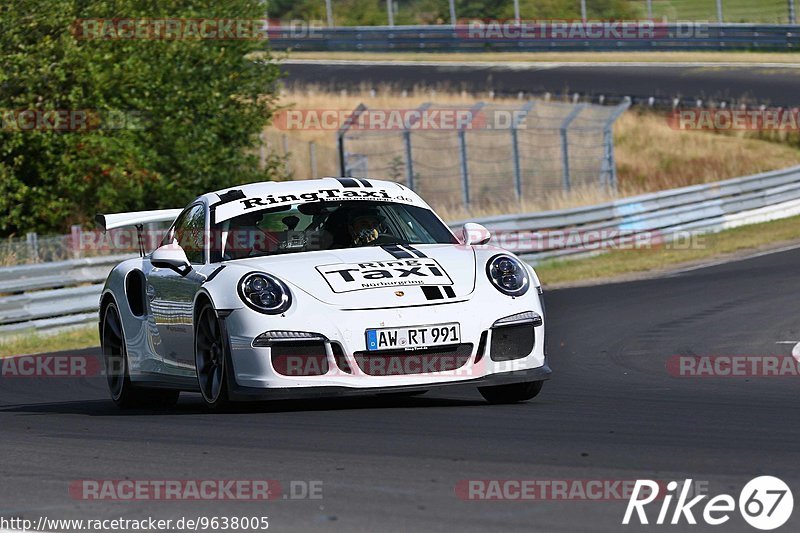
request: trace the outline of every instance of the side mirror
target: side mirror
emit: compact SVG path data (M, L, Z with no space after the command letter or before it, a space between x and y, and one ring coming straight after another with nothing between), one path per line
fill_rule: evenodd
M185 252L176 242L170 244L161 246L152 252L150 259L152 265L157 268L168 268L176 272L182 276L186 276L192 269Z
M475 223L465 223L462 230L464 245L483 245L488 243L491 238L491 234L489 230L482 225Z

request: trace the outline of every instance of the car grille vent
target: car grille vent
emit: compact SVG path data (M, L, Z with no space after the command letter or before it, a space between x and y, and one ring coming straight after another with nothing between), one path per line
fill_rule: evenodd
M523 358L529 355L533 350L535 338L535 333L533 324L518 325L493 328L490 351L491 360L496 361L505 361Z
M326 374L328 370L328 362L324 341L309 341L285 342L277 343L271 347L271 357L272 365L276 372L285 376L317 376Z

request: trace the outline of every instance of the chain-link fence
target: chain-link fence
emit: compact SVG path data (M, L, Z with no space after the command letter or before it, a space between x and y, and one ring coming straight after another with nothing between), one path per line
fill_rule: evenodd
M795 15L795 0L630 0L630 4L640 8L648 19L670 22L679 21L701 21L733 23L747 23L794 24L796 20ZM587 15L591 17L593 0L585 0Z
M121 228L103 232L98 228L92 227L86 228L79 225L72 225L68 235L40 235L35 232L29 232L23 237L10 236L0 239L0 267L28 264L46 263L93 257L126 254L136 255L139 251L138 232L133 228ZM148 251L155 249L165 233L169 224L159 223L151 223L144 226L142 235L144 248Z
M579 14L583 20L621 20L648 19L666 22L692 21L740 23L796 24L795 0L624 0L614 4L604 0L568 0L562 3L553 3L543 6L528 0L506 0L502 2L485 2L485 12L481 13L481 5L463 0L434 0L425 4L426 9L421 9L418 2L406 0L386 0L385 7L386 18L377 24L438 24L449 22L441 15L448 13L451 25L469 18L511 18L527 20L538 19L575 19ZM327 26L345 26L355 24L340 0L320 0L320 7L324 1Z
M616 172L612 132L612 124L629 105L628 101L617 106L530 101L519 105L499 105L480 102L472 106L444 106L425 104L414 110L402 110L394 123L403 124L403 128L389 128L393 118L383 110L374 111L361 103L338 133L342 175L392 180L406 184L436 207L449 208L504 205L511 199L536 201L554 191L568 191L574 188L599 187L616 191ZM373 127L379 122L383 127Z

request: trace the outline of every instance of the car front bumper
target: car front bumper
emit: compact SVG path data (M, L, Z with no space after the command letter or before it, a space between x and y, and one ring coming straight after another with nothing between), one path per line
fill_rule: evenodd
M276 317L262 315L246 308L233 311L225 319L231 357L231 395L240 399L315 397L423 390L447 385L470 384L481 386L542 380L547 379L551 371L545 360L544 341L544 327L539 297L494 300L490 306L480 304L478 299L418 307L360 310L340 310L318 305L306 314ZM398 373L374 374L364 369L364 357L380 356L381 352L367 352L365 331L374 328L444 324L458 321L461 329L460 360L446 368L433 367L433 371L418 371L413 368L431 370L430 366L421 365ZM316 375L286 375L286 369L277 369L273 357L272 346L253 346L255 338L267 331L294 331L315 335L325 345L319 351L327 365ZM499 328L497 320L527 311L538 317L535 326L532 322L533 346L525 345L524 352L508 360L496 360L492 345ZM398 356L402 361L425 357L423 352L409 351ZM338 360L331 348L337 345L341 348Z

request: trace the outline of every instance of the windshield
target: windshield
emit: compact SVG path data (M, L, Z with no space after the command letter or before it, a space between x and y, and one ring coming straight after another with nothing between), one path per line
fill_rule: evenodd
M454 244L458 242L447 227L428 209L401 203L362 201L298 203L241 215L215 225L213 233L217 237L212 245L212 260L216 261L299 252L400 244Z

